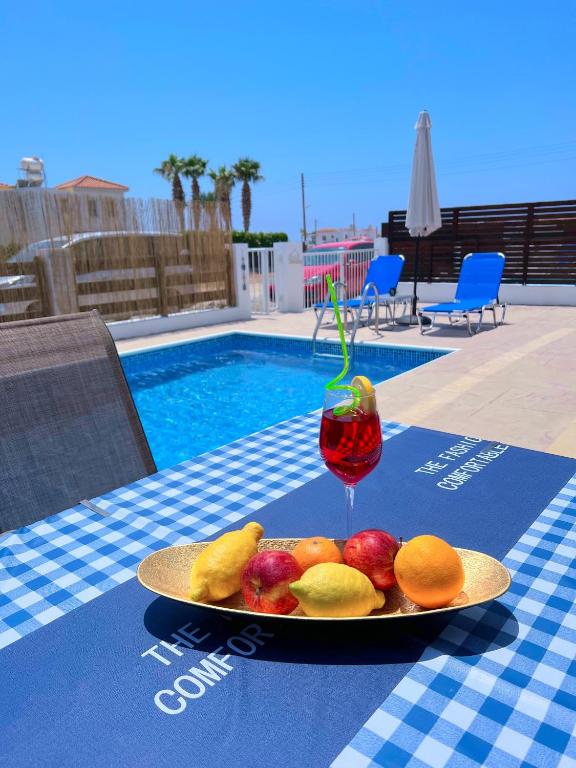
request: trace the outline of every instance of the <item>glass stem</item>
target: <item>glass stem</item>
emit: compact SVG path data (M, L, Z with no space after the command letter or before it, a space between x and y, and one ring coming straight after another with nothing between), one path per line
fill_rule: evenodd
M345 484L346 504L346 537L349 538L352 534L352 517L354 500L354 496L355 486L351 485Z

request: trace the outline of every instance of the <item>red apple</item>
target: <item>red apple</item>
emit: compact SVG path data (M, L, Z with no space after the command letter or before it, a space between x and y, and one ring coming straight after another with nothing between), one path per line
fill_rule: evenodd
M289 591L289 585L293 582L299 580L303 573L302 569L293 555L288 552L276 550L266 550L258 553L249 560L242 574L242 593L247 606L252 610L263 613L278 614L287 614L293 611L298 605L298 599Z
M397 582L394 573L394 559L400 546L394 536L384 530L374 529L368 529L355 534L347 541L343 551L344 562L349 566L355 568L365 574L376 588L382 590L391 589Z

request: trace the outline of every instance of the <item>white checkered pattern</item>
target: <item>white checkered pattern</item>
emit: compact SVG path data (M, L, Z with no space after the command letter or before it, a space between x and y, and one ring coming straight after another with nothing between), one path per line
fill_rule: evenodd
M576 520L576 474L531 526L503 561L514 577L510 591L497 602L460 611L349 744L332 763L332 768L401 768L462 768L481 765L496 768L576 768Z
M140 561L150 553L165 546L202 540L327 471L318 453L319 412L289 420L93 500L109 516L102 516L80 505L22 529L0 539L0 649L133 577ZM386 421L382 424L384 440L403 432L407 427Z

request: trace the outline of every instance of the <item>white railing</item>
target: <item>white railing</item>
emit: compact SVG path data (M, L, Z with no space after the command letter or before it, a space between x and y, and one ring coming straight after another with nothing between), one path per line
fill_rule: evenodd
M338 281L346 285L347 297L354 297L361 293L368 267L375 254L374 249L357 249L349 251L309 251L304 254L304 307L311 307L315 304L323 302L327 292L326 275L330 274L334 282Z
M252 312L267 314L277 309L276 288L274 281L274 248L248 248L249 274L249 287Z

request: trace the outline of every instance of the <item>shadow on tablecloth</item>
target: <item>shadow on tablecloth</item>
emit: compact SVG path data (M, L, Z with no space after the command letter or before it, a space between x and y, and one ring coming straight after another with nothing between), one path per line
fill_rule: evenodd
M476 620L477 608L465 609L455 614L419 616L379 622L354 621L343 623L323 623L316 625L258 616L253 619L265 633L274 633L252 658L256 661L263 661L298 664L344 665L405 664L417 661L425 650L429 648L428 657L448 653L457 656L472 656L507 646L515 640L518 634L518 623L510 610L496 600L482 608L482 621ZM212 635L240 633L251 621L226 618L206 610L159 597L151 603L145 613L144 622L147 631L160 640L174 642L173 633L186 624L197 625ZM203 646L202 641L195 646L196 651L211 651L214 643L211 639ZM457 616L457 643L453 636L452 625ZM235 656L234 648L226 650Z

